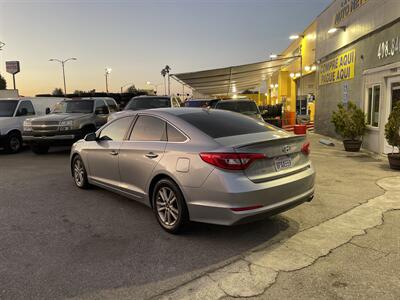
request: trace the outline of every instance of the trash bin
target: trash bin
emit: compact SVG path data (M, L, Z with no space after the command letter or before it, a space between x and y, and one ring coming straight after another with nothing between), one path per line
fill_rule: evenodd
M307 126L305 125L294 125L294 133L299 135L304 134L308 133L307 132Z

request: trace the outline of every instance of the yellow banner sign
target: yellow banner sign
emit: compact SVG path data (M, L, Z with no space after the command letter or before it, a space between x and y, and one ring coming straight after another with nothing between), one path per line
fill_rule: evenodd
M342 81L347 80L354 78L354 74L355 60L356 58L355 53L355 49L353 49L340 55L334 58L319 65L319 85L323 85Z

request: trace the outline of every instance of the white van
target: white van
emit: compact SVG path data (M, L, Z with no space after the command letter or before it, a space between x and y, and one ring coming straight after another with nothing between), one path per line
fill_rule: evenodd
M50 97L22 97L20 98L0 98L0 148L4 148L9 153L15 153L19 152L22 146L22 140L23 122L28 118L48 114L54 108L56 104L65 99L64 98Z

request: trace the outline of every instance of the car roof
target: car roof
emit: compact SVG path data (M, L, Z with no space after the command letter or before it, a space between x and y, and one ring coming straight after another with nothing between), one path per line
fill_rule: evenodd
M2 100L9 100L7 101L13 100L18 101L24 99L22 98L0 98L0 102Z
M158 98L168 99L172 98L169 96L165 96L149 95L140 95L138 96L132 97L131 100L133 99L144 98Z
M248 99L228 99L227 100L223 100L219 101L224 103L225 102L255 102L255 101Z
M208 101L221 100L219 99L211 98L213 99L190 99L186 100L189 102L194 101Z

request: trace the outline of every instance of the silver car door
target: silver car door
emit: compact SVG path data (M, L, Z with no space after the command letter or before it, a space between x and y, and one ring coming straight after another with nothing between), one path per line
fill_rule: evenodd
M126 135L133 120L133 117L123 117L125 118L116 119L105 127L102 130L98 135L98 139L92 142L88 142L87 152L87 156L89 164L89 170L88 174L90 179L102 184L113 187L118 187L120 184L120 178L118 166L119 162L119 152L121 144Z
M166 146L166 123L159 118L147 115L140 115L137 119L130 135L129 140L123 142L120 149L119 158L120 162L119 165L122 185L125 190L138 200L143 200L146 193L146 187L155 167L164 154Z

